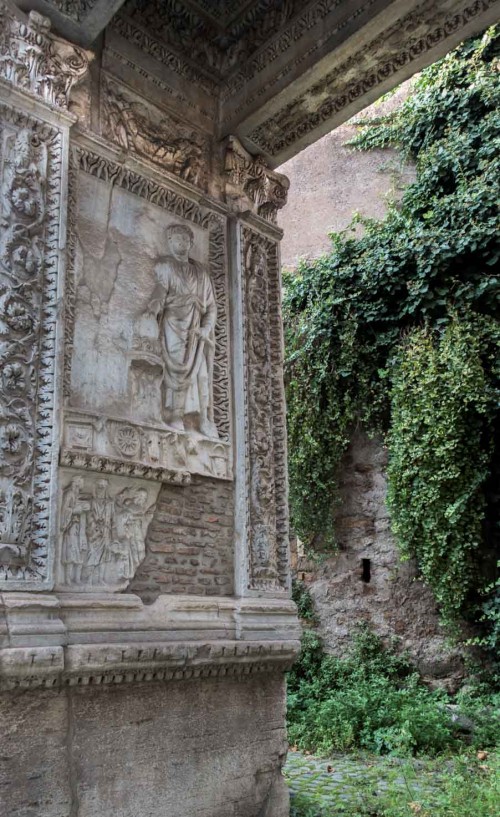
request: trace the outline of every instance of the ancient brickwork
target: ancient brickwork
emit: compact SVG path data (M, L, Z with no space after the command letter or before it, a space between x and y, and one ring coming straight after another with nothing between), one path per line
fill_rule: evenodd
M144 601L150 602L160 593L181 593L203 595L230 595L233 591L233 489L231 484L195 477L189 486L163 485L158 501L156 513L149 530L146 542L146 557L129 588L133 592L138 593Z

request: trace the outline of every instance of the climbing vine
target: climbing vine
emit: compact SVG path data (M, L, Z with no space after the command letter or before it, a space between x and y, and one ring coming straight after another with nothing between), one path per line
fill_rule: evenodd
M332 538L332 507L336 501L338 466L356 424L386 435L389 448L389 498L395 535L404 554L417 556L423 577L433 589L446 619L458 615L481 580L475 567L477 553L499 535L494 522L485 533L485 508L491 511L487 491L499 425L498 309L500 292L498 271L500 252L498 213L500 166L500 85L498 79L500 33L492 28L483 37L466 43L418 76L409 99L394 114L360 124L353 146L358 149L393 146L416 164L416 179L380 221L357 217L346 231L332 235L332 251L314 262L304 262L285 278L286 369L289 428L291 503L293 522L301 538L311 543Z

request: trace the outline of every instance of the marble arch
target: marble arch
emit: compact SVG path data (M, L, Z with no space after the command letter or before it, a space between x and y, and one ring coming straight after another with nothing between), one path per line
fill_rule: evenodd
M289 800L280 770L286 753L284 725L284 673L297 654L300 633L289 590L285 409L283 391L278 210L286 202L289 180L276 170L284 161L469 36L496 22L499 0L56 0L0 0L0 705L6 813L38 817L203 817L286 817Z

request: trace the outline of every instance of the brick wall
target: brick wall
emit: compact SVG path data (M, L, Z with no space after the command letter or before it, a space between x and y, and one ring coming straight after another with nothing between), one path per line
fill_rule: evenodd
M189 486L162 485L155 514L148 531L146 543L146 556L127 590L138 594L146 603L151 602L161 593L176 593L206 595L231 595L233 591L233 561L234 529L233 510L234 504L232 483L196 477Z

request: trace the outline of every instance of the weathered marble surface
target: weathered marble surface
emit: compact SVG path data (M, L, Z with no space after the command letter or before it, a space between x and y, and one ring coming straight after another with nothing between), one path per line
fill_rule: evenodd
M150 683L100 689L67 689L57 695L53 691L8 693L0 698L0 721L2 732L2 753L9 758L0 774L4 813L18 817L132 817L164 814L170 817L204 817L209 814L224 817L288 816L288 791L280 770L285 758L286 746L284 727L284 682L281 673L264 673L257 676L214 678L184 682Z
M0 0L0 561L0 707L5 721L8 813L21 817L124 817L128 815L286 817L287 799L280 770L284 754L283 675L298 650L298 623L289 592L285 409L283 393L278 210L287 200L288 180L271 169L342 117L488 21L495 1L443 0L436 3L331 0L256 2L53 0Z

